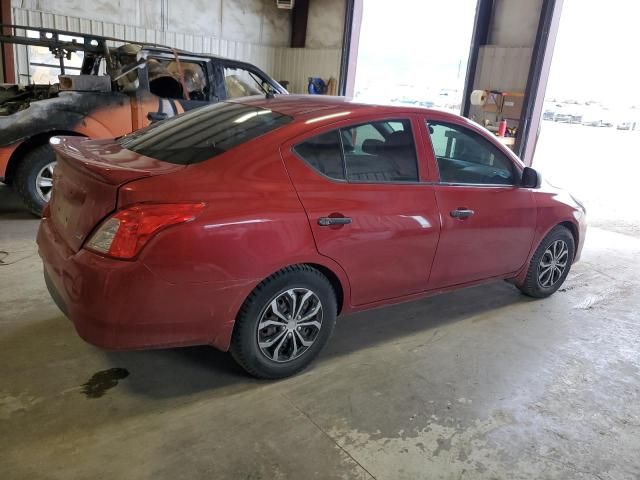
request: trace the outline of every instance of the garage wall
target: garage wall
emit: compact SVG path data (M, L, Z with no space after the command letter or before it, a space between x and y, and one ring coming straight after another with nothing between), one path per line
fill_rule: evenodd
M290 14L288 10L277 9L275 1L256 0L93 0L13 0L14 7L30 11L39 11L57 15L99 20L106 23L126 25L157 31L161 38L166 31L217 37L232 41L277 46L287 46L290 34Z
M290 11L276 8L276 0L159 0L152 2L143 0L11 0L14 24L54 28L115 37L134 41L164 44L189 51L209 53L254 63L278 80L290 80L289 90L294 93L306 91L307 76L338 77L339 72L345 4L346 0L311 0L307 38L308 49L293 49L288 47L290 39ZM17 47L17 72L23 83L27 78L26 47Z
M306 93L308 77L320 77L326 80L333 76L337 80L339 79L346 6L346 0L311 0L309 6L305 48L288 48L283 54L278 64L280 78L286 78L291 81L289 91L297 93Z

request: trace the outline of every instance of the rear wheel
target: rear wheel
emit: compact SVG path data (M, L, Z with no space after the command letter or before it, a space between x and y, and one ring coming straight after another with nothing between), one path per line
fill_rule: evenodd
M35 215L40 216L45 205L49 201L53 184L53 173L56 163L54 151L48 143L34 148L25 154L17 168L14 180L14 185L17 192L22 199L27 208Z
M306 265L300 265L284 269L272 275L258 285L244 303L236 320L230 350L233 357L248 373L259 378L272 379L282 378L296 374L310 364L327 342L334 328L337 312L336 294L327 278L320 272Z
M575 243L572 234L565 226L557 225L541 242L531 260L524 284L519 287L522 292L530 297L541 298L547 297L556 292L564 282L570 270L575 252Z

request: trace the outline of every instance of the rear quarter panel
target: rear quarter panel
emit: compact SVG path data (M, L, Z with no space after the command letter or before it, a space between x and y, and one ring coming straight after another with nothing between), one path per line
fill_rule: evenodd
M206 202L205 210L193 221L161 232L150 241L138 258L148 269L165 281L182 287L182 293L171 301L197 301L208 307L217 326L212 329L213 343L219 348L226 350L237 312L246 298L256 285L273 273L289 265L301 263L319 264L332 270L343 285L345 305L349 304L347 279L343 271L331 260L318 254L306 216L288 175L278 149L279 142L265 142L258 138L213 159L191 166L174 174L137 180L120 188L118 207L145 201L164 202Z

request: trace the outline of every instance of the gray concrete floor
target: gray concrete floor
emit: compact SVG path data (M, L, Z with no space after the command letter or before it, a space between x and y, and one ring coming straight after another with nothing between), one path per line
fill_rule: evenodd
M0 478L5 479L305 479L360 478L393 479L636 479L640 477L640 299L639 295L640 239L595 228L590 231L582 262L576 265L563 289L550 299L537 301L525 298L506 282L483 286L397 306L341 318L328 348L308 371L294 378L270 383L247 378L227 355L206 347L125 353L106 353L84 343L47 296L34 241L37 221L30 217L0 188L0 254ZM128 370L103 373L90 382L94 374L113 368Z

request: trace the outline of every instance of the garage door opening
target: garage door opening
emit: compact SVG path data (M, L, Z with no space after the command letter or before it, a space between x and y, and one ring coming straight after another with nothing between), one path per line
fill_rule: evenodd
M406 0L394 2L379 0L368 0L364 2L355 80L354 97L361 101L386 104L395 103L442 109L459 113L463 91L476 5L476 0L458 0L447 2L425 2L421 0Z
M612 0L605 8L596 0L565 0L545 99L540 134L533 163L552 184L569 190L585 203L590 225L640 237L640 211L637 207L637 179L640 174L638 155L640 148L640 64L632 60L631 49L637 42L637 20L640 15L640 5L624 0Z

